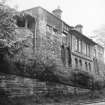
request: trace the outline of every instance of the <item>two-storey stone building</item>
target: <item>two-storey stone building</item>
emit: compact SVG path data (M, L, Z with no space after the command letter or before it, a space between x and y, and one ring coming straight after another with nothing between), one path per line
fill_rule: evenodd
M36 7L31 9L29 9L21 12L23 13L27 13L27 16L24 16L23 20L18 17L16 17L17 21L17 24L20 28L21 32L26 31L25 29L27 29L27 27L32 34L31 35L33 36L31 40L33 43L32 47L35 49L31 50L33 49L28 50L30 49L27 50L32 52L29 54L37 53L39 49L41 51L46 50L46 55L49 50L51 54L55 55L58 60L59 58L59 62L57 62L65 67L75 69L75 68L87 71L93 73L95 73L95 67L96 63L94 64L95 51L95 46L100 46L92 40L85 36L82 32L83 25L77 25L74 27L70 26L61 19L61 16L62 12L60 8L55 9L52 13L51 13L44 9L40 7ZM103 56L104 52L100 55ZM25 35L24 33L23 36ZM99 58L101 57L96 57Z

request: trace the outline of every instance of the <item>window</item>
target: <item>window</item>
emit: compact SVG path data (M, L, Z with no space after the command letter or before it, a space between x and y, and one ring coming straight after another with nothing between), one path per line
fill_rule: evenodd
M64 65L66 65L66 61L65 54L65 48L63 44L61 47L61 58Z
M79 52L83 51L82 50L82 42L83 41L79 40Z
M87 56L90 56L90 45L87 44Z
M48 25L46 27L48 32L52 32L52 26Z
M80 67L82 67L82 61L80 60L79 59Z
M79 59L75 58L75 65L77 69L78 67L78 60Z
M96 57L96 49L94 49L94 57Z
M89 62L89 71L91 71L91 64Z
M85 62L85 67L87 71L88 69L87 62Z
M18 17L17 22L18 27L25 27L25 19L21 18L19 18Z
M62 44L64 44L65 45L67 41L67 38L65 33L62 33Z
M70 47L67 47L67 53L68 65L71 66L71 52Z
M72 47L73 51L78 51L78 41L76 37L74 35L72 38Z
M79 50L78 49L78 41L76 37L75 39L75 51Z
M57 34L58 32L59 31L55 28L53 28L53 34Z
M83 40L82 45L82 52L85 56L86 54L86 44Z
M68 32L69 31L69 27L65 24L63 28L64 30Z

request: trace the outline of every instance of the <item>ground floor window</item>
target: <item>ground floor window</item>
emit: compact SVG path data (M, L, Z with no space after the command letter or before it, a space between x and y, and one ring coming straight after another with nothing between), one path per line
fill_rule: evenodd
M87 62L85 62L85 67L87 71L88 69Z
M79 60L80 68L81 70L82 68L82 60Z
M66 59L65 52L65 48L63 44L61 47L61 58L64 65L66 64Z
M91 71L91 64L89 62L89 71Z
M79 59L75 58L75 65L77 69L78 67L78 60Z
M67 47L67 53L68 65L71 66L71 52L70 47Z

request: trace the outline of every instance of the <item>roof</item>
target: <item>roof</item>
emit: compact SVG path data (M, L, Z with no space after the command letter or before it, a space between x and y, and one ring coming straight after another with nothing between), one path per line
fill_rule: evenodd
M73 29L73 26L68 25L68 24L61 19L57 17L53 14L45 9L39 6L31 8L23 11L26 11L31 10L37 8L41 8L42 9L56 18L65 24L71 29ZM85 35L75 30L70 30L70 32L75 33L73 34L79 35L85 38L86 39L88 39L91 43L96 44L97 44L97 43Z
M23 10L24 11L29 11L29 10L41 8L42 9L56 18L71 28L74 27L69 25L67 23L61 19L57 17L52 13L45 9L40 6L36 6L38 7L29 8L31 9Z
M70 33L78 37L82 37L85 41L88 41L94 44L98 44L97 43L85 35L81 33L76 30L70 30Z
M103 49L104 49L104 45L101 44L97 42L96 44Z

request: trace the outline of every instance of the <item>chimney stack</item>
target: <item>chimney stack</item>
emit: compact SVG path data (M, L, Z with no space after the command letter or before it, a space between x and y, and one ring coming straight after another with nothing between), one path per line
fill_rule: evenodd
M81 33L82 33L82 30L83 26L81 24L77 24L74 29Z
M61 10L59 6L58 7L58 8L52 11L53 14L60 19L61 19L62 10Z

